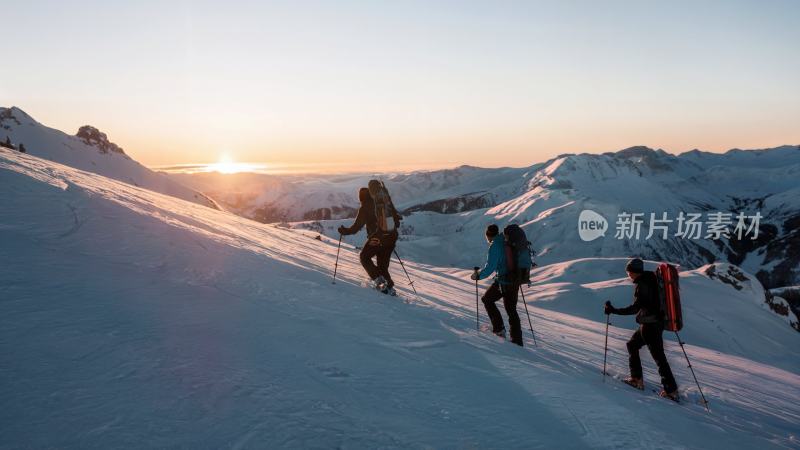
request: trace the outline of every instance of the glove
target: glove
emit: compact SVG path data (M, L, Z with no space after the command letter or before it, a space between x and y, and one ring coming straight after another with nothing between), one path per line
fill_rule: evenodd
M604 306L604 313L607 315L611 314L616 312L616 308L615 308L611 305L610 301L607 301Z
M340 225L337 230L341 235L345 235L347 230L343 225Z
M470 277L472 279L470 280L475 280L477 281L479 276L479 272L477 270L473 272Z

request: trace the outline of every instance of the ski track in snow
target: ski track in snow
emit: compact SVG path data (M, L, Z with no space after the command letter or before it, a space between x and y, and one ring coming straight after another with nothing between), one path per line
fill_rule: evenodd
M610 326L608 358L610 377L601 374L605 325L599 301L597 322L537 305L536 287L525 291L539 345L535 348L520 304L526 348L518 348L475 330L475 286L464 272L404 261L420 295L413 294L399 265L391 267L401 298L390 298L361 287L364 277L353 246L343 242L336 285L330 283L337 242L315 234L264 225L40 159L0 149L0 218L2 271L0 275L0 397L0 445L4 447L191 447L500 448L800 448L800 377L794 372L715 349L685 345L712 411L706 413L677 342L666 340L667 354L683 393L680 406L617 382L628 371L625 344L632 330ZM643 350L646 384L658 388L658 376L647 352ZM481 325L488 320L480 304Z

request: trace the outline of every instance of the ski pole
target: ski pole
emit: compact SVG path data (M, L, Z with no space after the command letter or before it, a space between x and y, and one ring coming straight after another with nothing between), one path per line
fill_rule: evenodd
M336 259L335 264L335 268L333 276L332 284L336 284L335 279L336 281L336 276L338 269L338 262L341 245L342 238L342 234L340 232L340 236L338 242Z
M701 395L704 405L707 411L710 412L710 410L708 406L708 402L705 397L700 386L694 371L684 347L684 343L679 336L677 331L674 332L678 340L680 346L687 361L688 366L693 376L695 382Z
M480 331L479 324L479 312L478 299L479 295L478 290L478 280L476 275L475 284L476 304L476 330ZM475 274L479 274L479 267L474 267L474 270Z
M412 281L404 265L402 260L399 255L395 248L394 253L400 263L400 264L404 271L415 294L416 295L418 295L416 290L414 286L414 281Z
M603 370L603 381L605 382L606 377L607 373L606 370L608 342L608 334L610 319L610 314L606 314L607 316L606 326L605 339L604 357Z
M522 295L523 304L525 305L526 316L527 315L531 332L533 337L534 345L538 346L536 339L535 334L533 330L531 318L524 295L524 293L521 284L519 288Z

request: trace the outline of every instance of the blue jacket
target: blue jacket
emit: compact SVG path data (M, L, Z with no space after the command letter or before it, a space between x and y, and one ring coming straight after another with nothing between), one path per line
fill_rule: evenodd
M502 284L508 284L502 281L502 276L506 275L507 269L505 251L504 238L502 233L494 238L489 248L486 263L482 270L479 273L478 279L484 279L496 272L497 274L495 278Z

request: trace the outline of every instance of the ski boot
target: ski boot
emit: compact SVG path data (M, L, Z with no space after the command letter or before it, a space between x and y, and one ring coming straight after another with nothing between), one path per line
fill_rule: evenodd
M386 289L386 281L383 276L378 276L370 282L371 286L375 289L382 292Z
M659 392L659 396L673 401L677 403L679 403L679 397L677 389L676 390L671 392L667 392L667 391L663 389Z
M500 330L495 332L494 330L493 333L493 334L505 340L506 340L506 332L505 328L504 328Z
M394 287L388 287L380 291L383 293L390 296L397 296L397 293Z
M642 378L630 377L629 377L622 380L624 383L629 385L635 388L640 390L644 390L644 383Z

